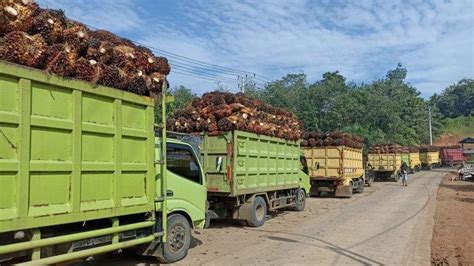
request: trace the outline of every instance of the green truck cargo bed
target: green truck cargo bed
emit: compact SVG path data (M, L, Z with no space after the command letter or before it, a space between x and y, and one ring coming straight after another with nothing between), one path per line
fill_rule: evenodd
M75 222L154 211L155 179L154 172L154 101L150 98L101 86L95 86L89 83L52 76L40 71L0 61L0 232Z
M201 151L203 158L203 162L204 170L207 176L208 186L209 193L217 193L226 196L234 197L245 194L264 192L299 187L300 181L300 154L301 154L299 142L286 140L242 131L233 131L212 135L204 134Z

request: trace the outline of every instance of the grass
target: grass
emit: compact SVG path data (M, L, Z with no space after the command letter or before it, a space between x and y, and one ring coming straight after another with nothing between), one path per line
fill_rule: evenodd
M458 138L474 137L474 116L470 116L466 117L464 116L460 116L462 117L453 118L449 118L443 119L442 124L443 122L442 134L450 134L460 137Z

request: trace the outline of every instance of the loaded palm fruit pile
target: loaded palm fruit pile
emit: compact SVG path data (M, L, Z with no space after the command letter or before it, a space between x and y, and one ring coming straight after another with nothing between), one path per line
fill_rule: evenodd
M421 146L420 146L419 150L424 153L425 152L436 152L440 150L440 148L436 146L423 145Z
M408 149L410 153L414 153L419 152L419 148L415 146L409 146Z
M316 132L303 132L301 140L301 146L306 147L314 147L337 146L345 146L358 149L362 149L364 144L364 138L345 132L329 132L325 133L321 132Z
M380 154L395 153L404 153L408 152L408 149L401 146L397 144L387 143L389 144L373 144L369 149L369 153L375 154L382 153Z
M197 98L187 103L183 109L177 111L173 117L168 122L168 128L173 131L188 133L213 132L238 130L260 134L290 140L299 140L301 131L300 128L300 123L294 114L284 109L271 106L259 100L252 99L240 93L236 94L216 91L216 92L205 93L201 98Z
M19 64L44 70L49 73L78 79L144 95L160 92L163 81L170 71L170 66L166 58L154 56L151 50L145 47L136 45L127 39L121 38L105 30L92 30L83 24L66 18L62 11L41 8L31 0L0 0L0 59Z

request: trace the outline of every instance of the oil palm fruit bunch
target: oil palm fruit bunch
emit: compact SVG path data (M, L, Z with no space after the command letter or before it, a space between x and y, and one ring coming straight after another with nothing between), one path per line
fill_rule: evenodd
M79 55L84 55L87 51L89 45L90 31L86 26L81 23L69 20L67 22L67 28L63 32L63 42L71 47L76 50Z
M420 146L419 150L421 151L419 152L436 152L440 150L440 148L436 146L425 145L421 145L423 146Z
M291 140L299 140L301 132L300 127L300 123L292 113L280 108L276 108L266 104L261 101L252 99L242 94L235 94L223 92L213 92L204 94L201 98L197 98L191 101L181 110L177 111L171 120L168 125L174 131L190 133L191 132L206 132L239 130Z
M75 64L78 58L77 52L68 45L66 44L61 46L63 48L53 54L49 58L46 66L46 70L50 73L56 74L62 76L68 77L72 77L75 71Z
M336 146L345 146L358 149L362 149L364 144L364 140L362 137L358 136L345 132L336 131L332 132L322 132L312 131L310 132L303 132L301 136L302 139L301 144L303 146L315 147Z
M67 26L67 21L63 11L59 10L45 9L39 9L38 15L33 18L32 23L32 27L31 32L35 34L41 34L45 40L49 45L62 42L63 36L63 32Z
M91 30L82 23L67 19L61 10L41 9L31 0L0 0L0 59L45 70L50 73L68 77L71 77L128 91L142 95L151 95L161 91L163 82L170 71L170 65L165 57L156 57L151 50L143 46L137 46L131 41L104 30ZM218 121L214 125L205 124L202 120L199 128L215 129Z
M37 4L30 0L0 0L0 36L13 31L22 31L27 32L31 29L32 25L32 18L36 15L38 8Z
M96 30L91 33L91 37L92 41L100 42L105 41L109 42L116 46L121 45L123 45L133 47L135 46L133 42L127 39L123 38L120 37L108 31L104 30Z
M400 146L400 145L392 143L387 143L383 144L373 144L369 149L369 153L380 153L384 154L389 153L396 153L401 152L403 151L403 147Z
M13 31L0 38L0 58L7 61L24 65L28 66L35 67L39 66L43 61L46 54L46 50L47 46L42 37L38 35L31 36L24 32L20 31Z

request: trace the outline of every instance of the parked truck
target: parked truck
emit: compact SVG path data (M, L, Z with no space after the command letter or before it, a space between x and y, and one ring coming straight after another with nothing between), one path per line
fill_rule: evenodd
M410 172L413 173L420 171L421 169L420 153L418 151L414 152L411 152L410 150L409 157L409 162Z
M154 127L155 105L154 99L80 81L53 76L40 71L0 61L0 263L7 263L10 259L29 261L34 264L53 264L132 247L141 254L157 256L162 262L173 262L181 259L186 255L191 243L191 228L202 228L205 222L207 188L204 175L196 153L190 145L176 140L167 140L164 118L156 138ZM165 103L171 100L166 94L165 85L159 98L162 117L166 117Z
M440 161L440 156L439 151L429 151L421 152L420 150L420 158L422 169L431 170L432 168L440 166L441 162Z
M386 180L390 179L397 182L399 179L399 169L401 165L402 161L402 157L401 153L368 153L368 161L371 168L374 174L374 177L376 181Z
M440 157L442 165L451 167L457 164L461 164L466 161L467 161L467 159L462 148L442 148L440 151Z
M208 187L208 197L210 213L210 218L219 218L230 217L250 226L255 227L263 225L266 219L267 212L288 207L301 211L305 209L305 199L310 191L309 175L301 169L307 169L305 161L301 154L299 142L235 130L212 134L204 132L201 151Z
M335 197L352 197L353 192L362 193L365 185L365 173L363 165L363 156L362 149L358 149L345 146L324 146L322 147L302 147L303 153L308 163L311 182L311 195L316 195L320 196L322 192L334 193Z

